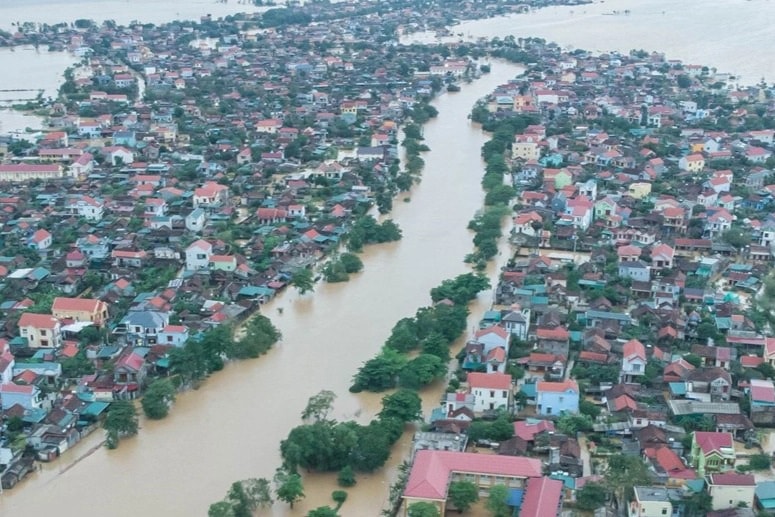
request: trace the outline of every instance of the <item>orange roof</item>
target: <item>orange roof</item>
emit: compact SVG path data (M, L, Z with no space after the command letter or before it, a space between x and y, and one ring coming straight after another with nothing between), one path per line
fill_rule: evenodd
M636 339L632 339L623 345L623 354L624 358L628 359L633 358L640 358L646 361L646 354L644 345Z
M53 329L60 323L52 314L39 314L26 312L28 313L23 313L18 323L19 328L28 327L51 329Z
M100 306L104 304L101 300L88 298L76 298L56 297L53 302L52 307L52 312L61 311L73 311L94 313L99 310Z
M578 384L575 380L569 379L561 382L539 381L536 386L537 392L565 392L571 390L579 394L579 388Z
M511 376L503 373L492 373L470 372L467 377L467 382L471 388L479 388L505 390L510 389L512 385L512 380Z

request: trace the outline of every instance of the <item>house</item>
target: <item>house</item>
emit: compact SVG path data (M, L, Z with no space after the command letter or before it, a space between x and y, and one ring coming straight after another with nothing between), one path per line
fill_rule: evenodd
M209 242L199 239L187 247L185 252L186 260L186 269L192 271L208 269L213 252L213 247Z
M87 235L89 236L79 238L76 242L76 246L90 261L94 260L96 261L103 260L110 256L109 238L103 237L101 238L94 235Z
M185 228L192 232L197 233L201 232L204 228L207 221L206 215L205 211L201 208L197 208L188 214L185 218Z
M557 517L561 514L563 497L564 485L561 480L553 479L546 477L528 479L521 506L518 514L522 516L541 517Z
M500 325L492 325L492 326L479 330L474 335L474 341L483 345L483 351L485 355L495 348L503 348L507 353L509 346L509 333L506 328Z
M65 209L67 213L76 215L92 222L98 222L102 220L104 213L104 203L86 195L73 196L66 202Z
M143 266L148 258L147 252L143 250L114 250L110 253L113 260L113 265L119 267L129 267L138 268Z
M97 299L83 298L74 298L56 297L53 302L52 309L53 316L61 320L69 319L78 322L90 322L97 326L102 326L108 321L108 307L105 302Z
M628 505L627 512L627 517L676 517L680 515L679 510L682 506L677 504L682 500L681 491L678 489L659 486L635 486L633 489L633 498Z
M580 393L578 383L571 379L559 382L542 381L536 382L536 401L538 414L543 415L560 415L566 413L578 414L579 408L579 399Z
M0 182L8 182L17 183L26 182L34 180L52 180L64 178L62 166L57 164L29 164L23 163L21 164L0 164Z
M40 314L24 312L19 320L18 324L20 336L26 339L27 343L30 348L45 348L58 347L62 345L61 325L58 319L49 314Z
M775 385L771 380L755 379L751 379L749 391L750 405L750 419L756 425L771 425L775 424Z
M475 483L481 491L487 491L493 484L502 484L511 489L523 489L529 479L542 477L541 460L533 458L481 454L450 451L420 450L416 454L404 492L401 514L406 516L410 505L417 502L427 502L436 506L442 516L446 513L447 492L450 482L465 480Z
M709 474L706 479L708 489L708 493L711 497L713 510L719 510L744 506L749 508L753 508L756 488L756 482L753 474L741 474L733 472Z
M679 160L678 165L679 169L690 172L698 172L702 171L705 166L705 160L702 154L695 153L683 157Z
M215 182L209 181L202 186L194 190L193 201L194 208L204 207L209 208L222 206L228 199L229 190L227 186L219 184Z
M661 243L653 247L651 254L652 266L653 269L669 269L673 268L674 250L671 246Z
M626 342L623 346L622 366L620 376L623 383L638 383L638 378L645 374L645 369L647 361L645 348L643 344L635 338Z
M141 311L130 311L123 319L120 324L127 336L128 340L135 343L147 345L158 343L158 336L169 323L169 313L160 311L139 310Z
M4 384L0 384L0 403L4 411L9 409L17 404L27 410L40 408L42 404L42 395L40 389L34 385L28 385L9 383Z
M511 401L512 379L510 375L503 373L490 373L470 372L467 377L467 381L469 388L469 392L475 396L474 412L480 413L486 411L492 411L500 409L509 409Z
M114 384L128 395L128 398L134 398L134 394L137 393L142 386L146 376L148 367L145 357L148 351L148 348L137 348L127 347L121 354L116 361L113 373L113 380ZM121 391L117 396L122 396Z
M48 249L52 244L53 238L51 233L44 229L40 229L35 232L31 236L28 241L28 246L33 249L37 251L43 251Z
M697 475L704 476L706 472L720 472L730 470L734 467L736 457L733 440L733 435L728 432L716 432L694 431L692 435L692 442L690 456L692 466L697 469Z
M623 262L618 265L618 275L622 277L630 278L635 281L644 282L650 281L650 267L644 262L640 260Z
M522 309L521 311L516 308L505 312L501 319L501 324L509 333L512 336L523 341L527 339L530 322L530 309Z

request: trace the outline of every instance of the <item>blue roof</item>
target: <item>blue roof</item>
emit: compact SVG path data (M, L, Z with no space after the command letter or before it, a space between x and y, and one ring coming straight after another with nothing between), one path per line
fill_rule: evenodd
M519 391L525 394L529 398L535 398L537 395L537 383L526 383L521 385Z
M509 490L508 498L507 500L507 504L512 507L521 507L522 502L523 500L524 490L515 488Z
M685 382L669 382L669 388L670 392L675 395L685 395L687 391Z
M775 508L775 481L762 481L757 484L755 491L756 497L761 505L766 509L771 509Z

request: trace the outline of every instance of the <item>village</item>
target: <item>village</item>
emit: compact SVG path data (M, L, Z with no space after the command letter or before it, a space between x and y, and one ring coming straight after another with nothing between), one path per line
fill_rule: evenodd
M598 514L655 517L662 515L769 515L775 506L770 429L775 419L775 339L771 337L773 234L773 89L765 84L737 89L728 85L734 78L704 67L672 61L657 53L591 55L583 51L566 52L542 41L517 41L518 51L533 58L524 76L498 88L474 108L473 118L495 133L482 152L488 164L503 162L515 195L510 238L514 254L501 272L493 306L457 356L460 366L439 407L426 417L426 427L415 435L413 462L403 494L403 509L411 516L413 507L438 515L455 508L466 510L487 492L486 515L557 515L582 511Z
M377 213L389 214L394 198L418 181L422 168L420 126L435 115L429 99L464 86L500 60L523 63L527 71L474 106L471 118L494 135L483 151L488 174L507 184L487 191L493 205L509 206L512 255L501 272L492 306L462 349L446 395L417 434L400 508L413 517L468 509L480 495L493 515L627 514L631 516L753 515L775 509L771 427L775 422L775 340L772 336L775 279L772 275L775 112L772 86L739 87L733 75L643 51L599 55L523 38L424 46L395 44L396 32L446 28L448 16L429 17L412 8L376 13L366 1L364 12L315 22L281 18L267 28L251 17L171 23L165 27L85 23L41 28L25 25L15 34L2 35L3 43L44 45L74 51L83 61L66 72L59 99L32 103L49 118L47 130L0 137L1 285L0 399L3 423L0 456L3 488L13 488L38 461L52 461L99 427L113 402L138 398L153 380L181 373L180 351L247 322L283 288L310 288L301 278L341 249L386 240L374 235ZM484 15L474 2L454 14L462 19ZM477 240L477 263L493 258Z

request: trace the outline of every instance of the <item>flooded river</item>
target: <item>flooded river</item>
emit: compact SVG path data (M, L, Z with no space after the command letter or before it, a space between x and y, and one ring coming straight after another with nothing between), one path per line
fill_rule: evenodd
M43 515L54 512L76 515L91 511L130 516L143 515L183 516L204 515L209 504L222 498L232 480L250 477L271 477L279 462L279 442L299 420L308 397L325 388L337 392L336 417L369 419L378 411L381 395L348 393L349 381L361 363L376 353L396 321L429 303L429 290L441 281L468 270L461 260L471 249L471 237L465 225L482 203L480 147L487 137L466 119L473 102L518 73L518 66L496 63L491 74L453 94L443 94L435 103L440 116L425 126L425 138L432 151L425 156L426 167L421 184L415 188L408 203L396 200L394 217L405 233L401 242L369 247L364 255L365 271L344 284L318 284L315 293L302 296L291 290L264 308L285 336L276 348L259 360L231 365L207 381L201 389L181 395L170 416L161 422L143 422L139 437L123 441L117 451L100 448L71 468L67 467L90 447L79 447L0 498L0 513L4 516ZM396 449L388 469L368 477L362 475L343 508L344 515L362 516L377 515L387 496L387 489L408 446L407 436ZM329 503L334 483L329 475L324 482L307 482L307 498L291 512L283 505L276 505L274 515L305 515L310 508ZM435 404L444 386L439 385L425 393L426 409ZM491 293L483 293L473 312L481 314L491 300Z
M204 516L208 505L222 497L233 480L250 477L270 477L279 463L279 442L298 421L308 397L324 388L337 392L336 417L368 420L379 407L380 395L348 393L349 381L361 363L376 353L395 321L429 302L428 290L442 280L466 271L461 258L471 250L471 236L464 227L483 201L479 183L482 172L479 150L486 137L466 120L473 102L516 74L517 67L496 63L491 74L453 94L445 94L435 102L441 115L424 128L429 147L423 181L411 195L411 202L396 201L394 215L405 233L402 242L368 248L364 255L365 271L346 284L318 285L315 293L302 296L290 291L264 309L284 334L282 343L260 360L231 365L207 381L201 389L181 395L170 416L162 422L143 422L140 436L123 442L116 452L97 447L100 437L97 433L15 489L0 495L0 516L79 515L88 512L124 516ZM762 75L773 80L775 63L761 47L775 40L769 20L775 16L773 2L728 0L709 9L697 0L678 3L666 0L612 0L602 5L549 9L521 16L466 23L454 29L465 36L539 36L591 50L646 48L743 75L743 82L757 82ZM194 18L221 8L215 2L135 0L7 0L0 3L0 25L19 19L51 23L81 17L123 20L138 18L158 22L180 17ZM348 516L376 516L385 503L388 486L409 444L404 436L384 472L360 477L341 512ZM307 476L307 498L291 512L285 505L276 505L272 514L302 516L311 508L331 502L329 494L335 487L331 476ZM8 89L25 65L60 74L68 62L50 64L20 52L0 51L0 64L16 73L0 77L0 89ZM437 402L441 385L424 393L426 410ZM50 89L48 76L35 84L28 74L23 87ZM473 310L478 315L488 306L491 294L483 293ZM631 9L630 16L604 14L615 9Z

